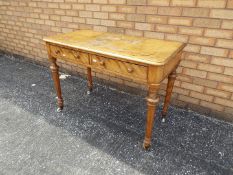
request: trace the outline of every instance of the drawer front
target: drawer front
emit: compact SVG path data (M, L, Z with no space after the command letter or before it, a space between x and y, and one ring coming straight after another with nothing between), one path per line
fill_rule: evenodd
M145 66L138 65L121 61L116 60L103 57L94 55L91 55L91 66L95 68L100 68L98 69L104 70L115 73L121 75L125 77L142 80L143 81L147 81L147 67Z
M61 59L66 61L81 64L79 63L84 64L89 64L89 61L88 54L75 50L71 49L63 48L58 46L50 45L51 55L56 58Z

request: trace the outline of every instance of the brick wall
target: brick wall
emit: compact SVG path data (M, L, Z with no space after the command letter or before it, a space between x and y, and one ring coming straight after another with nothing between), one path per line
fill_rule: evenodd
M121 33L140 36L179 41L188 43L180 67L178 68L179 76L174 90L175 92L173 96L177 104L183 105L187 105L193 108L202 109L209 111L214 111L220 114L228 114L233 120L233 30L233 0L6 0L0 0L0 50L6 51L25 56L43 63L47 62L47 56L44 44L42 40L44 36L81 29L93 29L99 31L104 31ZM144 87L128 79L121 79L97 72L95 75L131 86ZM78 67L62 62L61 66L69 70L84 72L82 68ZM164 94L165 83L160 94Z

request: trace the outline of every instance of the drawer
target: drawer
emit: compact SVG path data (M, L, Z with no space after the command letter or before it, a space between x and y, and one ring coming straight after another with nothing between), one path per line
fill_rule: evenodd
M56 58L64 60L70 62L80 64L80 63L83 64L89 64L89 61L88 54L75 50L52 45L50 45L50 47L51 55Z
M147 67L145 66L134 64L122 61L117 60L95 55L91 55L91 60L90 58L92 68L96 68L118 74L122 76L135 79L139 79L145 81L147 81Z

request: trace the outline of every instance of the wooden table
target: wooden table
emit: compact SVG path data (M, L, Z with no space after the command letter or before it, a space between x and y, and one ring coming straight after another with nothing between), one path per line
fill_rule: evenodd
M158 92L162 81L168 77L168 81L164 106L162 112L163 120L165 119L172 91L176 77L176 69L178 66L181 58L181 54L185 44L178 42L153 39L102 32L97 32L89 30L80 30L74 32L48 37L43 40L46 42L49 59L51 63L50 69L51 69L57 95L57 99L59 110L63 110L63 101L60 84L59 75L59 68L55 61L58 59L64 60L76 64L87 66L88 92L91 92L93 86L92 79L91 70L99 69L114 75L129 78L142 83L147 84L148 88L147 105L147 113L145 137L144 139L143 146L146 149L150 147L156 107L159 101Z

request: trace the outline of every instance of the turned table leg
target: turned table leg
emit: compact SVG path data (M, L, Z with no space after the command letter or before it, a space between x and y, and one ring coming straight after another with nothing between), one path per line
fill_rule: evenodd
M63 108L63 100L61 90L59 75L59 67L56 63L56 59L54 58L50 58L51 63L50 68L52 73L52 77L54 82L54 85L56 90L57 96L57 101L59 109L58 107L57 111L60 112Z
M176 75L177 77L176 71L174 71L168 76L168 80L166 92L165 100L162 112L162 122L165 122L168 109L169 104L171 99L172 92L174 85L175 79L176 81Z
M155 115L156 108L159 101L159 100L158 96L157 96L160 85L161 84L151 84L153 85L149 85L148 95L147 100L147 111L146 128L145 137L144 139L143 146L146 150L147 149L150 147L151 143L152 131L154 123Z
M88 89L87 94L90 94L93 88L93 83L92 79L91 68L88 67L87 69L87 73L88 85Z

